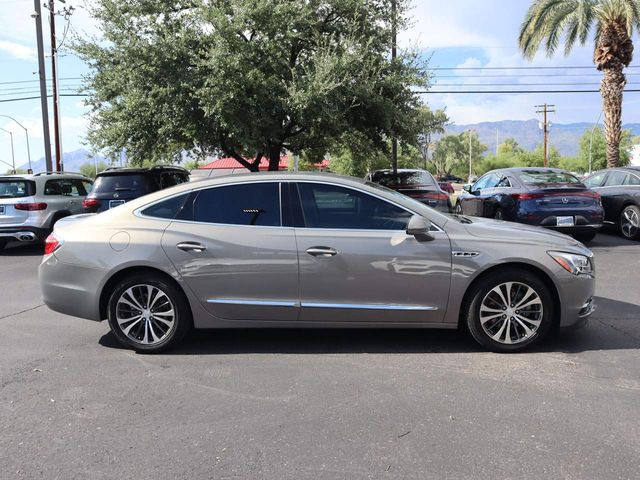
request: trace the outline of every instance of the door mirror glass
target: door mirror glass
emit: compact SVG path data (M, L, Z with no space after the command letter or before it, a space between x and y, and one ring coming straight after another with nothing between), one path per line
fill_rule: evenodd
M419 215L413 215L410 219L406 229L407 235L411 235L416 237L419 240L426 241L435 239L430 232L431 226L431 222L427 219Z

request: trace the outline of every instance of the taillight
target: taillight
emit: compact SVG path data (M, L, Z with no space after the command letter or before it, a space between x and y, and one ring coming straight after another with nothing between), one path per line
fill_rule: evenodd
M82 206L85 208L98 207L101 205L100 201L94 198L85 198L82 202Z
M47 203L18 203L14 205L15 210L28 211L38 211L45 210L47 207Z
M424 198L432 200L442 201L446 201L449 198L447 194L442 192L430 192L432 193L412 194L411 197L414 198Z
M526 200L530 200L540 198L544 196L544 194L538 193L516 193L511 195L511 197L515 200L519 200L521 201Z
M57 238L54 234L50 234L46 239L45 241L44 254L47 255L54 253L61 246L63 242Z

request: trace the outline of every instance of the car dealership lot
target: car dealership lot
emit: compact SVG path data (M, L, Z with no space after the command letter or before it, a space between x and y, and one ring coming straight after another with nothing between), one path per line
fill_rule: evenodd
M150 357L119 348L106 325L55 314L41 304L36 274L41 252L35 247L14 246L0 255L0 478L346 478L635 478L640 464L640 281L640 244L602 233L590 245L596 254L598 310L586 329L554 339L524 354L500 355L485 352L466 336L450 331L345 331L197 331L175 350Z

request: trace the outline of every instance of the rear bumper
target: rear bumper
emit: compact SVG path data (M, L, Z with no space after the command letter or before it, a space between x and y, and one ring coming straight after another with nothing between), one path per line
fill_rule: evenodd
M48 229L29 226L17 226L15 227L0 227L0 240L7 240L5 241L15 240L27 243L31 243L40 241L44 241L49 233Z

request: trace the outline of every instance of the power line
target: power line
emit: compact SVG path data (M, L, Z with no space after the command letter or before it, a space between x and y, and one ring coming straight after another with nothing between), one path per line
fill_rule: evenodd
M37 99L38 99L42 98L39 96L33 96L29 97L14 98L8 99L0 99L0 103L14 102L21 101ZM85 97L89 95L87 94L61 94L58 96L63 97ZM48 98L51 98L51 95L47 95Z
M464 71L469 70L559 70L586 69L595 69L594 65L589 66L538 66L540 67L532 66L523 66L501 67L432 67L428 70L439 71L451 71L460 70ZM640 64L639 66L629 66L625 68L640 68Z
M37 83L40 81L36 79L37 80L28 80L16 81L4 82L0 82L0 85L22 84L27 83ZM82 80L85 78L81 77L67 77L63 78L59 78L59 80Z
M416 91L413 93L424 94L546 94L550 93L554 94L573 93L600 93L600 90L490 90L448 91L443 91L431 90L429 91ZM640 92L640 89L631 89L627 90L624 90L624 93L633 93Z
M489 86L493 87L498 86L569 86L599 86L600 83L567 82L560 82L554 83L544 82L542 83L456 83L445 84L435 83L431 86L435 87L456 87L479 86ZM628 82L627 85L640 85L640 82Z
M512 78L535 77L533 78L542 77L564 77L568 78L585 77L597 77L602 78L602 73L579 73L573 74L547 73L545 74L510 74L488 75L463 74L453 75L439 75L439 74L432 76L436 79L443 78L457 79L476 78ZM631 72L624 74L628 77L640 75L640 73L633 73Z

